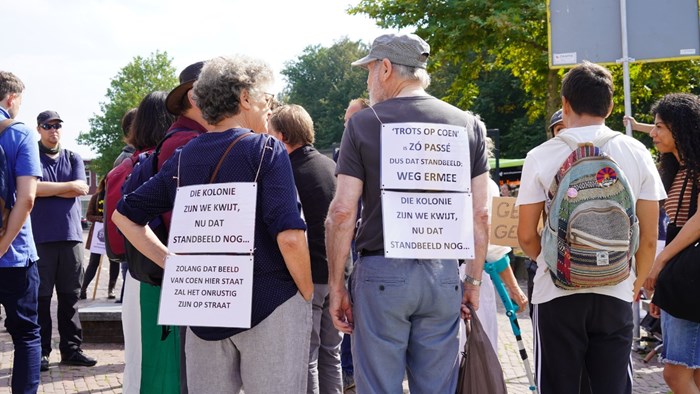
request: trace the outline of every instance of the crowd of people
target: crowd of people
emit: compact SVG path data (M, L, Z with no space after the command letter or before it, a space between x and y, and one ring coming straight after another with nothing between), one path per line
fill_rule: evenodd
M351 64L367 71L368 98L349 101L341 144L332 160L314 148L314 122L303 106L278 103L272 93L273 71L264 61L240 55L194 63L183 70L176 89L149 93L137 107L124 114L125 148L90 203L90 221L106 223L110 264L109 297L114 298L119 265L128 266L124 242L164 269L178 257L148 224L160 219L171 230L178 193L186 187L212 184L253 185L250 220L252 275L249 327L171 326L158 325L158 309L165 296L161 287L123 275L123 322L125 345L124 392L197 393L340 393L352 386L359 393L400 393L405 376L412 393L452 393L457 392L461 321L472 317L468 304L478 312L495 347L495 295L483 267L508 255L511 249L489 243L490 201L500 191L489 175L489 141L481 118L429 95L429 44L415 34L377 36L366 55ZM518 239L524 253L531 259L532 287L526 297L509 266L500 275L520 311L530 302L533 325L536 387L540 393L632 393L632 303L644 294L650 298L664 279L660 274L671 259L700 238L700 218L696 215L700 157L700 98L690 94L667 94L651 109L656 122L647 126L627 117L635 129L649 133L660 156L657 164L648 149L636 139L611 131L604 123L612 111L614 86L609 70L586 61L568 71L562 82L562 108L553 115L549 127L555 137L527 153L517 200L519 210ZM50 310L54 289L58 299L57 318L61 364L90 367L98 362L81 350L82 331L75 312L100 261L92 256L84 279L79 197L88 194L82 158L60 145L63 121L55 110L38 114L36 132L16 121L25 85L12 72L0 72L0 138L8 181L0 183L11 195L0 233L0 301L15 349L11 386L14 393L36 393L42 371L50 370L52 320ZM700 393L700 324L658 307L652 298L651 314L662 319L664 379L676 393ZM608 228L594 234L576 233L578 243L566 243L548 218L574 221L574 215L561 217L560 199L573 207L613 190L629 207L622 214L630 228L626 239L607 249ZM418 177L393 179L385 159L397 149L386 135L396 130L426 134L424 142L445 143L428 135L434 128L459 142L439 150L444 156L421 153L426 161L440 157L434 171L454 172L448 182ZM461 257L424 237L416 242L395 242L402 227L423 226L397 201L419 201L429 194L434 201L458 201L467 208L453 208L464 246ZM157 173L134 191L123 195L116 191L143 153L156 154ZM565 174L589 154L614 163L560 193L557 189ZM655 256L660 207L672 218L665 249ZM596 208L579 212L582 221L613 223L612 213ZM603 277L618 259L622 262L609 281ZM594 266L593 279L584 276Z

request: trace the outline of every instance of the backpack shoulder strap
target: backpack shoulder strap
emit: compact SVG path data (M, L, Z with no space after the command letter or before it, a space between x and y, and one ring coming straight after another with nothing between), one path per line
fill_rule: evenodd
M1 134L8 128L13 125L21 122L15 120L11 118L9 118L0 122L0 134Z
M606 130L594 140L592 142L593 145L599 148L603 147L607 142L616 137L622 135L621 133L610 130ZM576 150L579 146L579 143L570 135L565 133L557 136L554 138L558 138L565 142L572 150Z
M608 142L614 138L619 136L623 134L610 130L606 130L594 140L593 143L596 147L602 148Z
M564 134L560 134L553 138L558 139L559 139L566 143L572 151L575 151L578 147L578 142L570 135Z

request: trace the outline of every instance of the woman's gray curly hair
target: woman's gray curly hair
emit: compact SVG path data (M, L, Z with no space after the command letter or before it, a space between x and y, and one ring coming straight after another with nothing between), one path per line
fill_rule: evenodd
M274 81L274 75L268 64L261 60L255 59L242 55L236 55L231 57L217 57L206 62L198 78L193 87L193 97L196 104L200 109L205 120L211 125L219 123L222 119L234 116L240 112L240 98L243 91L247 90L254 98L264 94L263 88L272 85Z

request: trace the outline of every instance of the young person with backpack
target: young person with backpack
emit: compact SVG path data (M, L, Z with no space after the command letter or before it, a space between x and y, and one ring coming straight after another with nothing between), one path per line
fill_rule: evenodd
M583 368L588 372L592 393L631 393L632 301L637 295L654 259L657 237L658 201L667 197L650 153L639 141L605 127L605 120L612 111L613 83L608 69L585 61L568 72L562 82L563 121L566 128L556 137L531 150L525 159L517 204L519 208L518 238L523 251L538 263L533 292L537 386L541 394L578 392ZM543 233L538 232L538 222L545 213Z

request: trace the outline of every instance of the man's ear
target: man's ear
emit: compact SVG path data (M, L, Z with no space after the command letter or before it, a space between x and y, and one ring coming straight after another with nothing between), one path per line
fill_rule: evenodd
M389 59L384 58L382 61L382 65L381 67L379 76L382 81L386 81L391 75L393 71L393 66Z

